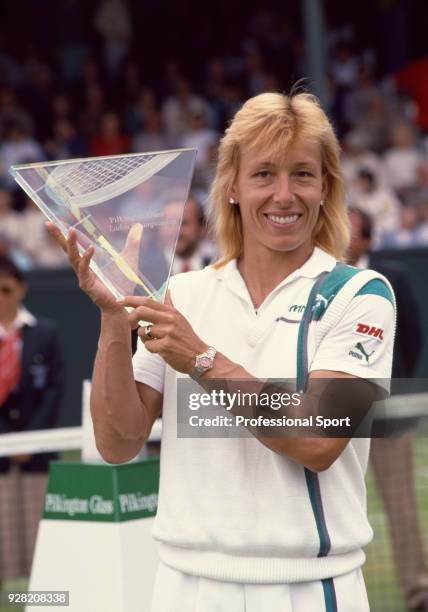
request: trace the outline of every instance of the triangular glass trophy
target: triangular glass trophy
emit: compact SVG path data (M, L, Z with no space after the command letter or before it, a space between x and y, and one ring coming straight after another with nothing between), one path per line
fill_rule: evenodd
M9 170L17 182L49 219L57 225L65 237L71 227L76 229L80 254L91 244L95 250L90 267L117 298L127 295L144 295L162 301L166 292L185 203L187 199L197 150L193 148L167 151L27 164L14 166Z

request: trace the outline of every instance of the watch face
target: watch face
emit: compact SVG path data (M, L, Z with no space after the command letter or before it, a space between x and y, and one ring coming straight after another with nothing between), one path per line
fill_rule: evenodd
M211 366L211 360L209 357L205 356L201 358L200 359L198 365L199 367L206 368L210 368Z

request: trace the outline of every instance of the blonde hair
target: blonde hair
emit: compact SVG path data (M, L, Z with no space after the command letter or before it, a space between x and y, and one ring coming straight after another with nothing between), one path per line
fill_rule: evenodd
M349 244L349 227L345 199L344 184L340 166L340 148L332 127L327 117L314 96L306 93L301 93L290 96L278 93L263 93L248 100L235 115L219 145L217 168L210 194L210 217L215 237L219 246L221 257L215 262L214 267L219 268L229 261L242 255L243 243L242 223L239 207L229 203L230 194L238 175L241 148L245 146L257 150L268 150L272 156L283 156L289 146L298 138L320 143L322 171L327 183L327 193L313 233L314 245L318 246L338 259L342 259Z

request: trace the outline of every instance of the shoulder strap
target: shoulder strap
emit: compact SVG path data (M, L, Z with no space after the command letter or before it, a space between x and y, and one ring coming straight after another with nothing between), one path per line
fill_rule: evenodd
M297 345L297 369L296 382L297 390L301 393L305 391L308 368L308 361L307 340L310 323L312 319L313 309L319 290L325 279L331 273L323 272L312 287L299 327Z
M316 343L318 347L325 334L338 323L344 311L353 298L357 294L371 281L375 279L380 279L390 291L394 301L392 288L386 279L373 270L363 270L338 262L332 271L323 273L316 281L310 293L303 317L299 329L297 347L297 389L303 392L306 388L308 373L308 334L311 321L321 321L317 327Z

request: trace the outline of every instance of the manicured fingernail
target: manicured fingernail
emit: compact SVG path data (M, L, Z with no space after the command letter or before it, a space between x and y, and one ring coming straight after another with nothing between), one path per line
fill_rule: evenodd
M130 231L131 236L135 239L139 239L143 228L142 229L142 225L138 223L137 223L133 225Z

